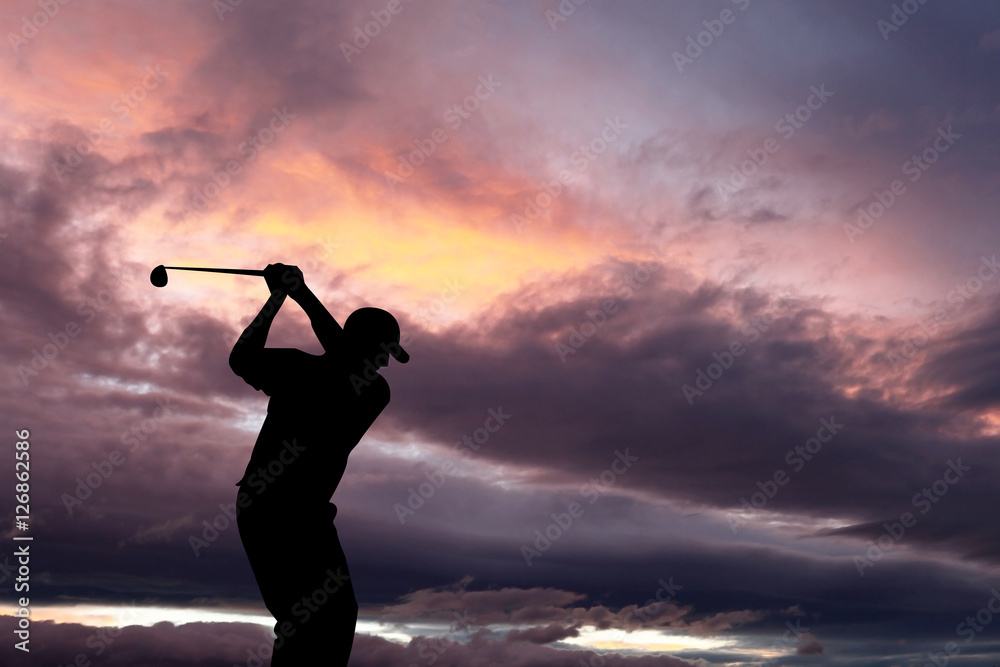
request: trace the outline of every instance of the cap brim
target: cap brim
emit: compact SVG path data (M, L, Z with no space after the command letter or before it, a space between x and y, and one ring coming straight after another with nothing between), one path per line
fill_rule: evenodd
M397 347L398 352L392 355L398 362L403 363L407 363L410 357L408 353L400 347Z

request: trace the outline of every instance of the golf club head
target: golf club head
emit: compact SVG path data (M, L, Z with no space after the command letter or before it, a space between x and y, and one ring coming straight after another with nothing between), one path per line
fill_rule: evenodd
M150 276L150 282L157 287L164 287L168 281L167 272L164 265L159 265L152 270Z

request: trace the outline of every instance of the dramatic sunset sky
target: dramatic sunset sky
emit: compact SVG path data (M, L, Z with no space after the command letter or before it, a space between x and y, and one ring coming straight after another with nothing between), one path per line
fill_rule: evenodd
M158 264L260 268L271 262L294 264L340 323L358 306L377 305L397 315L412 361L385 368L393 400L354 452L333 500L361 611L351 665L685 666L816 665L996 665L1000 660L1000 235L1000 5L982 2L713 0L704 1L210 0L2 0L0 72L0 307L3 316L0 475L3 665L265 665L271 624L228 509L266 411L267 399L229 370L228 351L268 295L262 278L173 272L165 289L150 286L149 271ZM30 430L30 514L27 532L14 526L15 430ZM322 351L300 307L287 301L267 345ZM30 592L14 594L16 536L31 535ZM30 596L31 654L14 650L16 597ZM275 526L274 535L296 568L296 537Z

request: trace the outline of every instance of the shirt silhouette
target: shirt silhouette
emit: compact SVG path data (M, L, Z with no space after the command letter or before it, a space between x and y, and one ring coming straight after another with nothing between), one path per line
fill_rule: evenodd
M348 456L390 400L389 385L376 370L388 364L390 356L405 364L409 356L399 345L399 329L395 319L384 310L363 307L350 315L342 329L305 284L298 268L275 263L263 270L271 295L253 323L245 331L231 352L230 367L250 385L270 396L267 414L237 493L237 520L240 536L266 606L276 620L272 667L295 665L347 665L353 643L358 607L346 560L333 522L337 510L330 500L346 469ZM316 356L294 348L264 348L270 324L287 295L303 307L325 352Z

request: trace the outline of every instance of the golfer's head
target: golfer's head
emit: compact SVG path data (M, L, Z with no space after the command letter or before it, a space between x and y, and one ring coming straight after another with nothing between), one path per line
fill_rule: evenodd
M402 363L406 363L410 356L399 346L400 330L397 322L391 314L379 308L365 307L355 311L345 320L344 333L349 343L362 358L371 360L377 367L387 366L390 356Z

